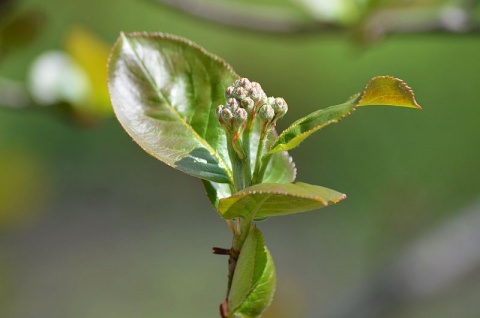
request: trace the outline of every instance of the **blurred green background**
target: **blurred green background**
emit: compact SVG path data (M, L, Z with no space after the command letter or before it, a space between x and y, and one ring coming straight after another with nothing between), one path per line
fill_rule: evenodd
M228 61L239 74L260 82L268 95L284 96L291 110L279 124L279 131L299 117L326 106L340 103L359 90L375 75L393 75L406 81L414 90L423 111L383 108L362 109L338 124L326 128L291 153L298 169L298 180L329 187L347 193L349 199L322 211L270 219L259 224L276 263L278 278L276 298L265 317L415 317L480 317L480 237L480 180L479 120L480 40L477 35L426 34L392 36L376 44L358 45L350 32L317 33L285 36L243 31L201 21L152 2L136 0L26 0L17 2L14 12L40 11L41 33L22 47L13 49L0 59L0 77L25 83L34 59L46 50L67 50L72 28L86 30L110 47L121 31L163 31L187 37ZM56 111L38 106L22 109L0 108L0 318L218 317L218 306L226 291L227 259L210 254L213 246L229 247L231 238L229 230L207 201L201 182L172 169L144 153L106 111L85 128ZM431 290L421 281L422 273L433 273ZM98 66L99 82L106 69ZM92 52L102 51L92 43Z

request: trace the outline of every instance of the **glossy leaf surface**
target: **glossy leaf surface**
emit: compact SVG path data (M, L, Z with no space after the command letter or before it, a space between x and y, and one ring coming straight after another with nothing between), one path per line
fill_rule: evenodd
M238 77L227 63L188 40L167 34L156 34L134 33L121 35L114 47L109 62L109 90L116 115L125 129L145 151L169 165L182 171L203 179L208 194L213 205L217 206L218 200L231 195L229 186L221 183L233 184L230 161L228 155L225 132L219 124L215 112L217 106L225 103L224 88L232 84ZM287 152L272 155L272 163L266 171L269 182L283 183L292 182L295 178L296 170ZM252 134L252 149L256 149L260 129L260 125L256 125ZM251 158L253 167L255 158Z
M215 108L224 102L224 88L229 85L238 77L227 63L186 39L164 34L154 34L134 33L121 35L114 47L109 60L109 90L116 115L123 127L145 151L169 165L194 176L215 182L232 183L232 180L224 132L216 117Z
M251 230L245 241L239 257L232 282L232 286L229 298L229 317L234 318L241 318L258 317L267 309L271 302L275 289L276 278L274 264L270 254L264 244L263 234L256 228Z
M270 149L269 154L275 153L279 151L286 151L295 148L304 140L316 131L330 124L339 122L339 121L352 113L357 107L364 106L373 106L382 105L403 107L421 109L415 100L414 93L406 83L399 79L389 76L377 76L370 80L361 94L355 95L348 101L342 104L326 108L312 113L296 121L281 133Z
M259 218L291 214L319 209L331 204L336 203L346 198L346 195L330 189L322 187L299 182L287 184L272 184L266 183L255 185L238 192L230 197L220 200L218 209L223 218L230 219L237 217L245 217L253 213L253 217Z

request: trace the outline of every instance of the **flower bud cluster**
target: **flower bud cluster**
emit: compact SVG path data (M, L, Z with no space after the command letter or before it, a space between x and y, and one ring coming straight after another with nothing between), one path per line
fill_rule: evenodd
M229 132L237 132L242 133L247 122L254 119L256 114L265 125L274 127L277 120L283 116L288 111L288 106L283 98L267 97L260 84L256 82L251 82L246 78L240 78L234 82L232 86L227 87L225 91L226 104L218 106L217 111L217 117L222 126Z

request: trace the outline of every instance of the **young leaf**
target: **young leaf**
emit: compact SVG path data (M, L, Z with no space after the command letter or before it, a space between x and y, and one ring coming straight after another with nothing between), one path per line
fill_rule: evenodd
M380 105L395 106L420 109L422 107L416 102L413 91L405 82L397 78L390 76L378 76L373 78L368 82L357 103L356 106L371 106Z
M348 101L342 104L328 107L314 112L296 121L281 133L270 149L269 154L273 154L279 151L292 149L296 147L304 140L313 133L322 128L330 124L339 122L342 119L350 114L355 108L355 102L358 96L357 94Z
M207 196L209 200L216 210L218 210L219 201L224 198L231 196L231 192L230 185L228 184L221 183L217 183L205 180L202 180Z
M242 248L236 267L228 302L229 318L242 318L259 317L270 305L275 289L276 278L274 264L271 256L264 244L263 236L257 228L253 228L247 237Z
M291 125L284 131L280 135L269 150L268 154L273 154L279 151L284 151L292 149L296 147L309 136L316 131L332 123L336 123L353 112L356 107L382 105L404 107L421 109L415 99L413 91L406 83L399 79L389 76L378 76L371 79L366 86L363 92L359 95L355 95L346 102L342 104L326 108L312 113L298 120Z
M215 115L215 108L224 102L224 89L238 77L227 63L195 44L185 39L170 35L158 33L152 34L140 33L122 34L112 50L109 62L109 89L114 110L122 126L145 151L169 165L182 171L197 177L219 183L233 183L226 144L225 134Z
M322 187L299 182L287 184L272 184L264 183L255 185L238 192L231 196L220 200L218 207L220 214L226 219L231 219L237 217L246 218L251 213L257 218L285 215L319 209L331 204L336 203L346 198L346 195L330 189Z

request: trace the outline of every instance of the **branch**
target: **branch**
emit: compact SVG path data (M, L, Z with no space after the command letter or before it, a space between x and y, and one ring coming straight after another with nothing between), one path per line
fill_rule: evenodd
M377 40L391 34L433 34L437 33L444 34L459 34L478 33L480 30L480 26L473 23L472 13L474 11L464 7L441 5L443 6L437 6L421 8L407 8L381 9L372 13L365 22L362 31L366 41Z
M253 5L227 4L223 1L207 1L185 0L150 0L189 15L211 23L218 24L232 28L248 31L267 33L282 34L312 33L320 31L333 31L340 30L339 26L335 24L322 22L307 22L303 21L289 11L279 8L265 7L262 9L257 5Z
M346 25L339 22L305 20L286 9L267 7L260 7L256 5L227 4L223 1L171 0L150 0L157 3L211 23L217 24L241 30L273 34L293 35L298 34L321 33L329 33L358 28L363 40L374 41L391 34L426 34L430 33L453 34L476 34L480 32L480 25L473 22L473 5L461 6L444 5L424 7L379 8L371 12L365 12L365 16L354 24Z

